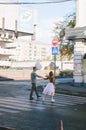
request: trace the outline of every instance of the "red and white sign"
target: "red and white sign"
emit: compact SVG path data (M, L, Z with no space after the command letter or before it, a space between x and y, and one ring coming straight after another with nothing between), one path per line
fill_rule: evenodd
M54 38L52 41L52 45L55 46L58 44L58 38Z

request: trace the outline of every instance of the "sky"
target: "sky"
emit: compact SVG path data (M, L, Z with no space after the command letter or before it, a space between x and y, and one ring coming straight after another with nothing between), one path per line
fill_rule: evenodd
M58 3L52 4L32 5L30 5L38 10L37 23L37 39L38 41L42 41L46 43L50 43L52 40L52 38L53 34L52 36L53 23L57 21L57 22L64 19L64 17L65 17L73 12L75 12L75 2L73 1L68 2Z
M44 43L49 43L49 44L51 43L53 38L53 34L52 30L53 28L54 22L57 22L63 20L65 17L73 12L75 12L75 7L76 5L75 0L70 0L72 1L67 2L47 4L33 4L27 5L33 8L34 9L36 9L37 13L37 18L36 22L37 26L36 35L36 41ZM18 1L23 2L44 2L44 0L30 0L31 1L27 0L20 0ZM13 2L17 2L18 0L2 0L4 1L0 0L1 3L1 1L4 2L10 1ZM45 1L49 1L47 0L45 0Z

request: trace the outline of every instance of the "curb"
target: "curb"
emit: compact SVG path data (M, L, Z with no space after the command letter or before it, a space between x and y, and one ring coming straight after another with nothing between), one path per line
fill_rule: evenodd
M69 95L75 96L86 97L86 94L80 93L76 93L64 91L56 91L56 93L64 94Z
M66 89L66 90L63 88L64 89L60 88L56 87L58 88L55 90L55 93L57 93L69 95L75 96L86 97L86 93L84 92L74 92L74 90L72 91ZM43 85L38 85L40 86L37 86L38 91L42 92L43 90Z

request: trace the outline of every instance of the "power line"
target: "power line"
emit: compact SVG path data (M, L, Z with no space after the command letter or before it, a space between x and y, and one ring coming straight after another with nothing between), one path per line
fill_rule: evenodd
M59 3L71 1L76 1L74 0L57 0L59 1L54 1L46 2L48 1L42 2L0 2L0 4L15 4L19 5L22 4L48 4Z

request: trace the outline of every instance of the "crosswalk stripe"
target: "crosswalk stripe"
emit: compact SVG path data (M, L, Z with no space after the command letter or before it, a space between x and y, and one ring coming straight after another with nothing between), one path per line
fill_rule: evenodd
M2 99L0 97L0 107L3 107L16 110L32 110L33 107L34 109L34 105L32 105L28 102L25 101L25 102L21 100L22 101L18 101L18 99L13 98L15 99L11 98L13 99L8 98L10 99L6 98ZM43 109L43 106L42 108L39 106L35 106L35 108L39 109Z
M58 98L60 99L58 100L63 100L65 103L65 101L68 102L73 102L73 104L77 104L75 103L79 104L77 103L81 104L86 103L86 97L82 97L74 96L65 95L61 96L61 94Z
M86 97L71 96L69 95L60 94L56 94L54 98L55 98L55 103L52 103L50 102L51 98L49 97L46 98L45 102L42 101L42 97L38 100L40 101L36 100L31 100L31 101L26 97L20 96L22 97L14 97L16 98L12 97L0 97L0 115L5 112L6 114L6 112L9 113L17 113L21 111L29 111L33 109L38 109L42 110L47 108L45 107L50 107L51 109L51 107L66 106L71 105L82 104L86 103Z
M0 113L1 116L3 114L1 113Z
M1 107L3 108L0 108L0 111L3 112L14 113L18 113L20 111L17 111L5 108ZM1 114L2 114L2 113L1 112Z
M72 102L73 104L77 103L76 104L80 103L78 104L86 103L86 101L84 100L72 99L66 99L58 98L58 101L65 102L66 101L68 103Z

